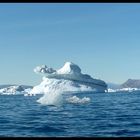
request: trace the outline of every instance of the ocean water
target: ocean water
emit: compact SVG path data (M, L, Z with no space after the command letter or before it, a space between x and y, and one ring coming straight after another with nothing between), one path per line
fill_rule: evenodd
M13 95L0 95L0 137L61 137L129 137L140 136L140 92L132 93L94 93L90 92L88 93L75 94L77 95L75 96L81 98L86 97L91 99L86 102L69 102L65 99L75 95L67 95L63 97L63 102L60 106L47 105L43 105L37 102L41 95L33 96Z

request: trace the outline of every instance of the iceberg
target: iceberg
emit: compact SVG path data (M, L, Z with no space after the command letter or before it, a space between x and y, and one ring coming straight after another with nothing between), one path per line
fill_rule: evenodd
M37 66L34 70L34 72L43 76L42 80L44 80L38 85L33 87L33 88L30 92L26 94L26 96L30 96L38 94L44 94L41 98L36 101L39 102L39 103L49 105L59 105L63 102L63 98L62 94L74 93L79 93L87 91L98 92L105 92L107 89L107 84L103 81L99 79L92 78L91 76L87 74L83 74L79 66L71 62L66 62L63 67L57 70L55 70L52 68L45 66L47 65ZM85 103L90 101L91 100L87 97L81 99L75 96L68 100L68 102L75 103Z
M107 84L103 81L99 79L95 79L90 76L91 75L81 73L81 70L79 66L71 62L66 62L63 67L57 70L55 70L52 68L47 67L46 65L38 66L34 69L34 72L42 75L43 76L42 80L43 80L40 84L34 87L33 88L30 93L31 94L42 94L46 93L51 92L55 89L55 90L59 90L61 92L77 92L88 91L101 92L105 92L106 89L107 91Z
M28 93L31 91L31 86L27 86L15 85L8 85L10 86L5 86L0 88L0 95L16 95Z
M126 88L114 89L108 88L108 91L105 91L109 93L115 92L113 93L123 92L127 92L128 93L129 92L134 93L132 92L140 91L140 89L138 88Z
M140 80L138 79L128 79L127 81L122 84L120 84L108 83L108 91L105 92L129 92L133 93L138 91L139 93L140 89Z

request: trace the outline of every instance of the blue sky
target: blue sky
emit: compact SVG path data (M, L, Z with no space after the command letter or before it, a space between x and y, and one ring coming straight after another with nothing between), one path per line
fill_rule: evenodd
M33 72L35 66L45 64L56 69L60 68L67 61L71 61L79 65L84 73L90 74L93 78L99 78L107 82L122 83L129 78L140 79L140 8L140 4L131 3L127 4L87 3L77 3L70 4L66 3L52 4L48 3L44 4L39 3L29 4L1 4L0 5L0 63L1 67L0 74L0 84L18 84L35 85L41 83L41 77Z

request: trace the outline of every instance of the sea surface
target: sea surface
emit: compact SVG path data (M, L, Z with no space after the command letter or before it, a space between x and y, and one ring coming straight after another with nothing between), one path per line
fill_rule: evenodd
M135 137L140 137L140 92L124 93L94 93L90 92L88 93L80 93L75 95L80 98L85 97L89 97L91 101L84 103L71 103L66 101L64 95L64 101L61 105L57 106L49 105L43 105L37 102L41 95L34 96L12 95L0 95L0 137Z

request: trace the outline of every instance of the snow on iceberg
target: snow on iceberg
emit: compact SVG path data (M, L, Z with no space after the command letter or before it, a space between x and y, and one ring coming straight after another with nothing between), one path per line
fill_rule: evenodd
M75 73L80 74L81 74L81 70L80 67L71 62L66 62L65 64L61 69L57 70L57 74L77 74Z

